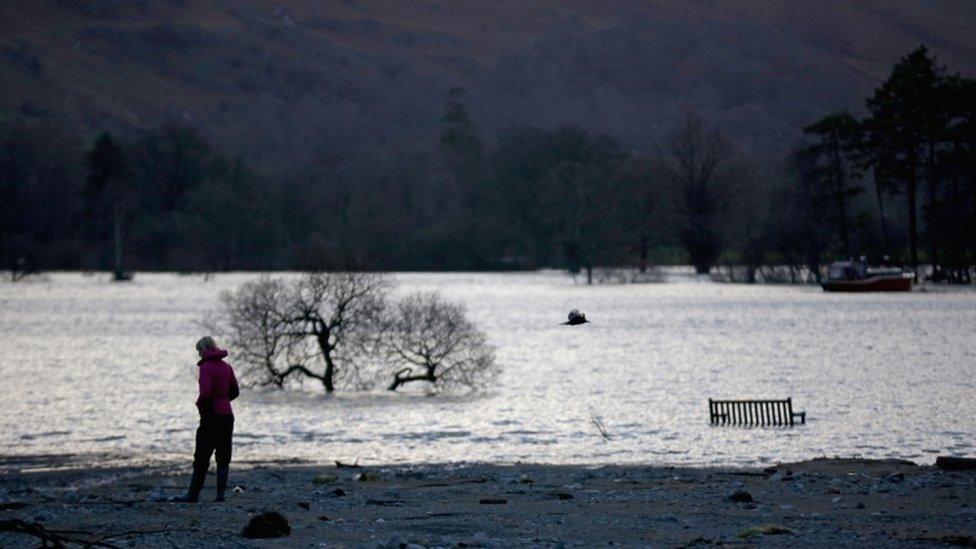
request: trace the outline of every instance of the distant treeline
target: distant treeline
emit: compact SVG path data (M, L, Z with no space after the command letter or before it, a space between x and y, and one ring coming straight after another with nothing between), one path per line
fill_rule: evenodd
M463 89L452 89L446 97L439 142L336 158L268 173L201 137L191 126L169 125L143 135L98 135L90 143L49 125L6 120L0 131L0 268L16 272L49 269L158 270L197 271L308 269L455 270L527 269L548 266L588 272L594 267L689 262L702 274L719 265L739 265L742 279L752 281L769 265L797 266L818 273L826 260L862 255L908 266L931 263L938 278L969 282L976 254L976 81L949 74L922 47L903 58L867 103L868 116L862 120L846 113L830 114L797 133L795 152L785 159L754 159L692 110L675 114L677 121L659 142L642 151L626 151L614 138L571 125L557 128L511 127L488 143L468 113Z

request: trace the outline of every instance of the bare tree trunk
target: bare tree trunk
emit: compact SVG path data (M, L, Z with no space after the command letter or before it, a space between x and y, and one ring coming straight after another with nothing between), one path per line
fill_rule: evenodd
M329 342L329 331L321 321L317 321L318 325L316 329L317 333L316 338L323 356L326 366L324 374L321 380L327 393L334 393L334 383L335 365L331 353L333 349Z
M907 191L908 195L910 246L910 258L915 282L919 280L918 269L917 222L917 180L915 167L916 163L914 157L910 163L910 171Z
M641 236L639 240L639 273L645 273L647 269L648 265L649 239L647 236Z
M928 144L927 183L929 214L927 224L927 230L929 237L929 261L933 268L933 273L940 269L941 264L939 251L939 235L937 233L939 228L938 195L939 182L936 167L934 144L930 141Z
M326 354L325 357L326 367L322 382L327 393L331 393L334 392L334 376L335 368L334 363L330 354Z
M944 274L941 265L939 250L939 236L938 231L939 227L938 194L938 181L935 174L935 168L934 149L931 141L928 146L929 151L926 175L926 186L928 202L928 211L927 226L929 253L929 261L933 270L933 277L937 274Z
M835 191L837 194L837 204L839 212L842 243L845 257L850 259L851 255L849 233L846 212L846 198L844 194L844 178L842 174L843 167L840 157L840 151L835 148L834 155Z
M406 367L398 371L394 375L394 379L388 388L389 391L394 391L402 385L410 382L419 381L426 381L433 383L437 381L437 378L434 372L434 368L428 367L424 374L410 375L413 369Z
M890 254L891 252L890 242L883 202L883 194L880 182L875 175L875 186L879 210L879 216L881 221L885 254Z
M122 257L123 250L122 227L122 219L119 204L116 202L113 206L113 232L114 240L113 244L114 258L114 279L117 281L126 280L127 278L123 270Z

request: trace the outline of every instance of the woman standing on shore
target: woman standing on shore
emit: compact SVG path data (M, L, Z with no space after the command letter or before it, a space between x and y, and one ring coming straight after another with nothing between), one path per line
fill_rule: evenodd
M199 355L199 394L196 404L200 417L200 422L197 430L193 466L193 472L188 490L186 494L172 498L173 502L197 502L205 481L210 462L211 455L216 454L217 472L217 493L215 501L224 501L229 472L229 464L231 459L234 416L230 402L239 396L239 386L231 366L222 360L228 355L227 351L219 348L212 337L207 336L197 341L196 348Z

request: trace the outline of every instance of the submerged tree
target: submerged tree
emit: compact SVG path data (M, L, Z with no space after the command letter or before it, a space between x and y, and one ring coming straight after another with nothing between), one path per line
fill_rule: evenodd
M379 334L383 308L390 285L387 276L371 273L346 272L342 273L313 273L291 282L275 279L266 279L246 284L237 290L222 295L226 323L234 346L245 349L244 358L252 378L257 384L283 386L285 380L294 375L319 381L328 394L333 392L340 380L354 385L365 365L363 358Z
M456 386L472 389L487 385L495 378L498 372L493 351L487 343L485 335L466 317L463 306L443 301L437 293L417 293L404 298L392 310L384 336L384 347L387 359L392 371L393 380L387 388L393 391L407 384L418 382L426 383L433 388L452 387Z
M283 388L289 380L317 380L329 394L341 386L359 389L368 389L382 384L391 390L412 382L427 382L435 389L455 387L477 388L489 384L497 373L494 355L483 334L465 316L463 307L442 301L436 294L416 294L391 307L386 301L392 285L388 277L380 274L344 272L340 273L313 273L296 280L266 277L246 283L236 290L221 295L223 310L213 329L226 335L238 353L243 381L259 385Z
M217 333L222 333L228 337L237 357L242 380L258 385L273 385L281 388L290 374L308 367L290 360L292 335L284 305L291 300L288 295L291 289L282 279L263 277L259 280L246 282L239 289L221 294L223 310L220 318L208 321L208 328Z

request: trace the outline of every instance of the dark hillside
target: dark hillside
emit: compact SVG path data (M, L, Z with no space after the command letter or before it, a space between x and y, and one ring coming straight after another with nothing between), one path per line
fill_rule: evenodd
M551 127L568 121L613 135L629 146L643 150L685 106L692 106L756 152L781 152L800 126L832 109L861 109L863 100L905 52L923 42L946 64L969 75L976 71L976 4L967 1L775 2L770 0L705 2L655 1L486 2L346 0L342 2L287 0L271 3L248 0L119 2L115 0L47 1L6 1L0 7L0 116L53 119L90 134L105 129L146 129L174 120L194 125L211 138L272 168L333 161L379 147L434 139L444 94L452 85L467 87L474 119L489 131L521 123Z

